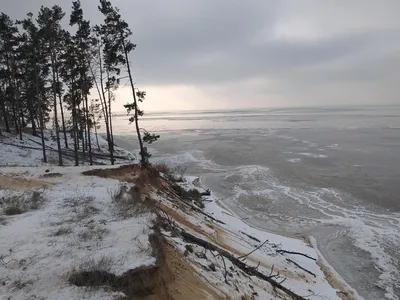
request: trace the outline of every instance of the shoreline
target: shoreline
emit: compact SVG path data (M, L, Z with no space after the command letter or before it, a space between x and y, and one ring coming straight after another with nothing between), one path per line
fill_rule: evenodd
M230 208L221 200L212 197L215 204L219 206L223 210L228 211L232 216L237 218L246 224L250 227L257 230L287 238L296 240L300 240L306 243L315 250L318 256L317 264L319 265L326 278L333 288L340 290L340 298L344 300L359 299L364 299L351 285L347 283L344 279L333 267L326 259L318 248L318 244L316 238L310 235L304 236L297 236L293 235L285 234L278 232L270 231L264 228L261 228L254 225L247 221L248 219L240 217L235 211ZM202 183L202 176L197 177L199 183L199 187L209 188ZM213 193L211 189L211 196ZM194 177L196 176L187 176L190 177Z

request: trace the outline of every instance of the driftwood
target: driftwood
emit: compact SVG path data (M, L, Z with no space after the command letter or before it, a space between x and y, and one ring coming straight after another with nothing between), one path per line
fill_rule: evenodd
M222 256L226 258L234 265L244 271L247 275L251 276L255 276L269 283L274 287L284 292L294 300L307 300L307 299L293 292L272 278L258 271L256 268L248 266L248 265L232 255L227 251L209 242L195 236L189 233L182 229L180 231L181 236L187 241L198 245L203 247L208 250L212 251L216 251L218 253Z
M302 270L306 272L315 277L317 276L312 272L304 268L292 260L287 258L286 259L287 261L293 264Z
M283 250L276 250L277 253L284 253L296 255L300 255L315 261L318 260L306 254L298 252L295 252Z

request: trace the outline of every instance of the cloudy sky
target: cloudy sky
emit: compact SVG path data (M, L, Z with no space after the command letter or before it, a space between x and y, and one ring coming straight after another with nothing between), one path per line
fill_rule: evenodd
M113 0L114 4L120 8L124 19L130 24L134 34L132 38L138 48L131 54L137 87L147 90L148 97L144 108L154 110L241 108L325 105L400 104L400 0L394 0L241 0ZM0 0L0 9L14 18L22 18L29 11L36 12L41 5L59 4L69 13L71 4L66 0ZM97 10L97 0L81 0L86 15L93 23L100 22L101 17ZM130 98L129 91L126 87L119 92L117 110Z

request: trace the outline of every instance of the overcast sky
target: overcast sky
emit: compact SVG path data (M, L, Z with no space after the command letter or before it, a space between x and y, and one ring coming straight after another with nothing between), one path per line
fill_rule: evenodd
M154 110L242 108L323 105L400 104L400 0L394 0L240 0L113 0L114 4L120 8L124 19L130 24L133 32L132 40L138 47L132 54L134 76L138 87L147 91L148 97L145 108ZM23 18L28 11L36 13L41 5L60 4L69 14L71 4L66 0L0 0L0 10L15 18ZM86 16L94 23L102 21L97 9L97 0L81 0ZM117 111L130 98L129 91L126 87L118 95Z

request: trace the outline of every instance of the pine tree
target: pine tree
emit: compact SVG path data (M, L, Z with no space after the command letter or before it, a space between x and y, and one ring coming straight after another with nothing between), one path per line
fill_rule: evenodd
M65 48L61 58L63 62L62 66L60 70L60 74L62 78L66 84L68 88L67 92L64 96L64 103L66 103L67 107L71 112L71 118L70 122L71 126L71 132L74 144L75 164L77 167L79 164L79 157L78 153L79 141L79 133L78 126L79 122L78 113L78 105L81 100L81 97L79 93L79 69L77 64L78 60L76 48L71 36L69 34L65 36Z
M97 90L100 102L100 105L103 113L106 130L108 146L110 154L111 164L114 165L114 154L113 156L114 149L112 133L110 128L112 127L112 119L110 115L111 110L112 109L108 107L111 105L111 101L107 101L104 80L105 69L102 56L103 43L101 37L101 26L95 26L94 29L95 37L92 51L93 55L91 63L89 67L91 72L92 78Z
M82 98L83 96L83 113L84 127L87 132L87 142L89 153L90 164L93 165L90 129L91 131L91 122L89 118L89 111L88 96L93 85L91 76L89 74L90 70L89 69L91 50L94 43L93 39L91 39L91 30L89 21L84 20L83 15L83 11L79 0L73 1L72 12L70 19L70 26L78 25L78 28L74 37L74 40L78 58L79 74L79 82Z
M125 66L126 67L132 91L133 102L125 105L125 107L129 113L133 110L133 117L131 117L130 121L135 123L136 132L140 148L141 162L142 167L146 167L148 164L150 155L143 143L154 143L159 137L159 135L151 134L145 130L139 127L139 117L143 115L143 111L139 109L138 102L142 102L145 98L146 92L136 91L133 81L129 58L129 53L135 49L136 45L131 42L129 38L132 34L127 23L122 18L117 8L113 7L110 1L104 0L100 0L99 10L105 16L104 23L100 26L102 39L104 46L103 52L105 57L106 71L113 72L118 76L120 73L120 67ZM112 78L117 83L120 81L113 76ZM143 131L143 140L142 137L141 131Z
M20 122L19 113L17 105L17 95L15 61L16 48L18 45L18 40L17 36L18 30L14 23L7 14L1 13L0 16L0 57L2 68L0 73L1 77L0 79L3 87L1 94L2 98L2 104L3 115L6 125L7 131L10 131L8 124L8 114L11 113L10 115L13 121L16 133L20 133Z
M57 102L57 88L60 84L57 80L58 67L59 67L58 63L60 52L60 43L63 37L63 33L60 24L65 14L62 10L60 6L55 5L51 9L47 7L42 6L39 13L37 21L39 26L44 43L46 46L46 54L49 59L51 68L52 77L52 81L51 85L52 89L53 104L54 120L59 161L59 165L63 166L62 154L59 131L58 113Z
M46 116L48 115L48 109L44 109L50 105L45 99L46 90L45 85L49 70L46 59L42 57L41 40L38 27L34 23L33 18L33 14L29 13L27 18L19 22L25 31L21 36L23 43L22 48L22 52L25 53L24 59L26 60L25 68L24 72L26 76L26 102L28 107L30 120L32 124L33 135L36 135L36 123L38 123L42 143L43 161L47 163L46 149L43 130Z

